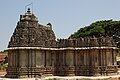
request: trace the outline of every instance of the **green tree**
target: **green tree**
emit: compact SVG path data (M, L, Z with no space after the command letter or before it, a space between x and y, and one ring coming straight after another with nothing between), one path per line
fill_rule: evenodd
M106 20L102 20L104 21L97 21L88 26L83 27L85 28L80 28L78 31L73 34L72 33L69 37L69 39L75 39L81 37L93 36L98 37L108 35L109 36L118 35L120 32L120 21Z

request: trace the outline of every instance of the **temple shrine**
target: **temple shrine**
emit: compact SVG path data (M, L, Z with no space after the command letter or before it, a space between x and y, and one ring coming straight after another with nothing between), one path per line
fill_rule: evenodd
M7 47L8 55L8 65L6 77L13 78L23 78L40 77L44 75L45 76L102 76L115 75L117 74L117 70L116 55L118 50L116 46L112 37L108 37L108 36L96 38L97 37L90 37L74 39L62 39L56 40L55 34L54 33L52 29L52 25L53 24L49 23L45 25L38 23L38 20L36 16L28 9L28 10L24 15L20 15L20 20L19 20L12 36L9 42L8 49Z

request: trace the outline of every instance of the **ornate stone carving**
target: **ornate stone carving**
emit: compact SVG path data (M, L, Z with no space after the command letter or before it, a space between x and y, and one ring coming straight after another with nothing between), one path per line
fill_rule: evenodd
M52 27L51 23L46 24L48 25L43 25L39 24L37 19L36 16L29 11L30 12L25 13L25 15L21 15L20 17L20 21L19 21L13 34L9 43L8 47L19 47L17 46L22 47L54 47L56 46L55 35L52 29Z

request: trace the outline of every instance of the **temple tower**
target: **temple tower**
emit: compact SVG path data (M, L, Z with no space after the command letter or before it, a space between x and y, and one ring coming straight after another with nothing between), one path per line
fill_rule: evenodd
M39 52L38 54L39 50L35 51L37 50L32 50L31 48L37 49L35 48L42 47L47 48L56 47L56 40L55 40L56 38L54 32L53 32L51 23L46 24L48 25L39 24L38 21L37 17L32 13L31 12L29 7L28 10L24 15L20 15L20 19L19 20L12 36L9 42L8 49L12 48L12 50L8 50L8 53L9 59L7 73L6 77L19 77L23 76L24 72L23 71L23 75L22 72L21 72L24 66L25 71L26 70L30 69L27 67L31 67L30 70L33 67L40 66L38 65L43 64L38 61L39 59L40 61L42 60L38 57L43 57L39 55L42 55L42 50L40 54ZM18 48L23 48L19 50ZM29 48L29 50L26 49ZM31 76L26 76L29 77ZM27 50L24 50L25 49ZM39 62L36 62L37 61ZM28 72L29 74L29 71Z
M56 46L55 35L52 29L52 27L51 23L49 23L46 25L39 24L38 21L37 17L32 13L31 12L29 7L28 10L24 15L20 15L20 21L18 21L16 28L13 34L9 43L8 47L54 47Z

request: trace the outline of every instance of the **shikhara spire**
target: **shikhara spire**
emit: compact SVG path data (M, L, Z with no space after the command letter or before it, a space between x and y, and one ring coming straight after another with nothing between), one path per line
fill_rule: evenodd
M22 47L54 47L56 46L55 35L53 31L51 26L53 25L47 25L49 24L44 25L38 23L38 18L32 13L31 12L29 7L28 9L24 15L20 15L20 20L19 20L15 30L13 34L9 43L9 46L7 47L19 47L17 46ZM52 23L48 23L50 24Z

